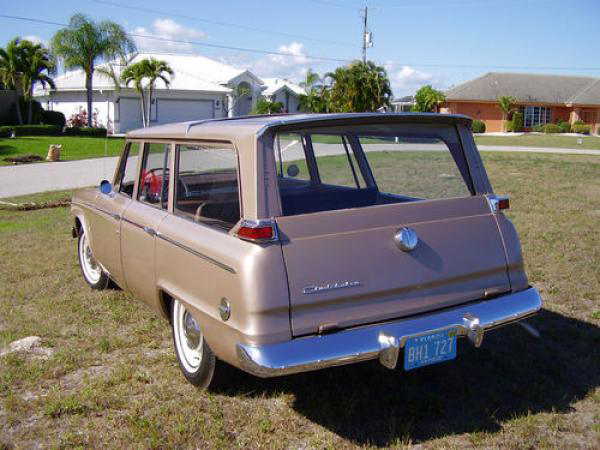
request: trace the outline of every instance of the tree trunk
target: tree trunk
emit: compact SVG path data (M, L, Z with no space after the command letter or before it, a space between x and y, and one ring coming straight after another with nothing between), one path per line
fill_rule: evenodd
M32 123L32 111L33 103L32 92L30 92L29 95L29 103L28 118L28 122L27 122L30 126Z
M87 126L90 127L92 126L92 97L93 99L92 83L93 71L88 72L90 73L86 73L86 78L85 83L87 102Z
M152 94L152 87L150 84L149 89L148 103L147 110L147 126L150 127L151 121L151 114Z
M142 122L144 129L147 125L146 122L147 122L146 117L145 99L144 92L143 88L140 88L139 92L141 97L141 106L142 118Z
M23 125L23 119L20 106L20 100L17 87L15 85L15 101L17 116L18 121L19 125Z

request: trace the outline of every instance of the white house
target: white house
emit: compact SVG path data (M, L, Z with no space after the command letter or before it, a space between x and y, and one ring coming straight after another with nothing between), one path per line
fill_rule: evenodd
M284 112L293 113L299 111L299 96L305 94L304 89L298 85L285 79L275 78L263 78L265 88L262 92L262 95L273 102L281 102L284 106Z
M151 125L190 120L245 115L251 111L260 95L273 96L286 105L286 110L292 112L297 110L297 91L293 84L283 80L271 79L268 84L248 70L241 69L198 55L183 55L150 53L140 53L130 63L150 57L166 61L175 73L168 88L159 79L154 87L151 110ZM142 127L140 96L131 85L116 87L111 78L95 71L93 81L93 108L97 113L97 121L114 133L123 133L129 130ZM74 70L54 78L56 90L43 89L39 86L33 94L45 109L61 111L68 118L81 109L86 110L85 73L81 70ZM238 88L243 88L251 95L237 96ZM119 77L122 67L113 62L115 72ZM108 68L108 63L101 66Z

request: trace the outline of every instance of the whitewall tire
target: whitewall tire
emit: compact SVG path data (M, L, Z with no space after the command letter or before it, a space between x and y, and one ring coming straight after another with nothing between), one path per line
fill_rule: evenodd
M78 250L79 262L82 273L85 280L93 289L102 290L108 287L109 281L109 276L96 261L93 256L89 242L83 229L83 227L80 231L78 239Z

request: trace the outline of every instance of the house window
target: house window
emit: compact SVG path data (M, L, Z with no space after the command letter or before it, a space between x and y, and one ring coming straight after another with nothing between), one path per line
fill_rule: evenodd
M520 111L524 116L524 127L530 128L536 125L544 125L552 122L551 112L551 108L546 107L530 106L526 106L524 107L520 107Z

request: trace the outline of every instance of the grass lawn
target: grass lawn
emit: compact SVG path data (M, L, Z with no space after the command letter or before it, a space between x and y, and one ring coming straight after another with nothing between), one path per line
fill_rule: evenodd
M600 149L600 137L596 136L566 136L538 134L526 134L519 136L497 136L475 135L475 140L477 144L499 146L526 146L541 147L562 148L581 149ZM578 139L582 139L582 144L578 144Z
M62 144L61 157L62 160L76 160L80 159L119 155L123 147L124 138L95 138L91 137L51 136L33 136L31 137L21 137L14 139L0 138L0 165L12 164L4 161L4 158L27 155L32 154L41 156L45 160L47 155L48 149L51 144Z
M49 359L14 354L0 358L0 448L62 447L213 448L309 448L402 447L420 442L424 448L598 448L600 437L600 192L600 158L592 156L484 153L484 159L496 192L512 197L509 213L520 233L530 280L543 294L544 310L529 322L541 330L542 338L533 340L519 326L509 326L486 335L480 350L461 340L457 360L408 372L386 370L375 362L262 381L239 372L226 390L204 393L186 383L177 366L168 324L123 291L92 292L83 281L77 261L76 242L70 235L71 219L67 208L20 212L0 210L0 347L16 339L32 335L41 336L43 345L55 351ZM66 192L34 197L44 201L65 196Z

